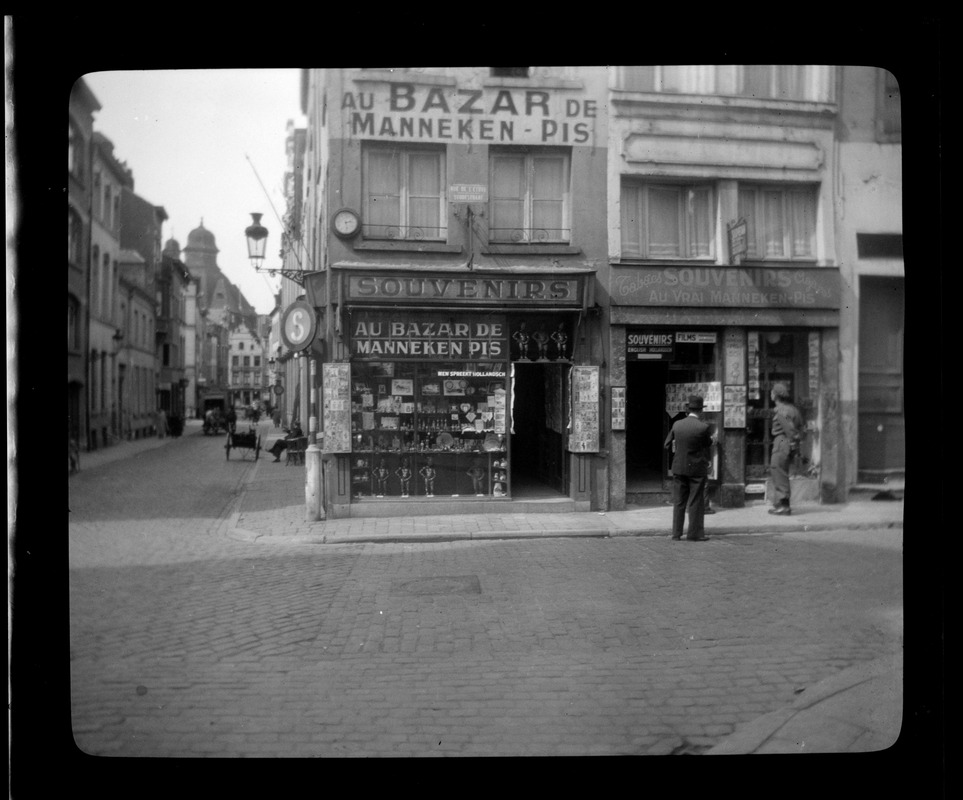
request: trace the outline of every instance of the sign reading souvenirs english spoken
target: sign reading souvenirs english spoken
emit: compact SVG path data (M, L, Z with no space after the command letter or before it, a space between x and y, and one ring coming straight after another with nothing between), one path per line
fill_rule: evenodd
M613 266L611 282L611 296L613 305L699 307L836 309L840 308L841 288L840 274L838 268L761 267L757 268Z
M671 332L667 332L663 329L635 330L629 329L626 334L626 352L628 360L667 360L672 358L674 354L675 334Z
M466 87L427 85L391 80L372 75L359 75L354 80L355 90L342 93L340 107L348 137L403 141L594 146L598 112L598 101L573 95L573 90L548 88L526 89L500 86Z
M343 301L347 304L412 303L419 305L454 305L507 307L581 308L583 303L585 275L567 276L559 274L497 275L478 273L464 274L404 273L381 272L374 274L350 273L345 276Z

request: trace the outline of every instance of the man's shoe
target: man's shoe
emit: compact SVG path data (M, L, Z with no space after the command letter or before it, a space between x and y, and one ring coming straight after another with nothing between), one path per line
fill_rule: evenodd
M674 536L674 535L669 538L673 541L680 541L682 537L680 536Z
M699 537L687 537L686 541L692 541L696 542L709 541L711 537L707 536L703 536Z
M791 511L789 506L780 506L769 509L768 513L774 515L791 515Z
M713 509L713 508L707 507L704 511L705 514L713 514L717 512Z

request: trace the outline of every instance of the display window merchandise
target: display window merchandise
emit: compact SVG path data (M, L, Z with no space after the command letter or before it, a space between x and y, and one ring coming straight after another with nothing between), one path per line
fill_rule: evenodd
M351 493L356 500L369 498L508 497L508 387L505 365L477 362L356 362L352 367L351 413L352 419Z

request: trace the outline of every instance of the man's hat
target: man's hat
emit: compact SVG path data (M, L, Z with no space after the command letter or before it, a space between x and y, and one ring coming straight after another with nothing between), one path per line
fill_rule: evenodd
M704 401L702 397L697 395L690 395L688 401L688 409L695 411L699 411L703 410Z

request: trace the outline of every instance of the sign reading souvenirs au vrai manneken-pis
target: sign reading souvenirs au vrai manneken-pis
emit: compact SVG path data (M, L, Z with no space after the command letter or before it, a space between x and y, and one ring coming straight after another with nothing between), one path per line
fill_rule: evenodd
M760 267L756 268L634 266L630 267L612 267L611 302L616 305L657 306L798 308L808 309L839 309L841 288L839 270L835 268Z
M574 95L572 89L483 87L428 86L405 82L390 82L358 78L355 91L345 91L339 101L349 137L401 141L561 145L594 145L598 111L598 101Z

